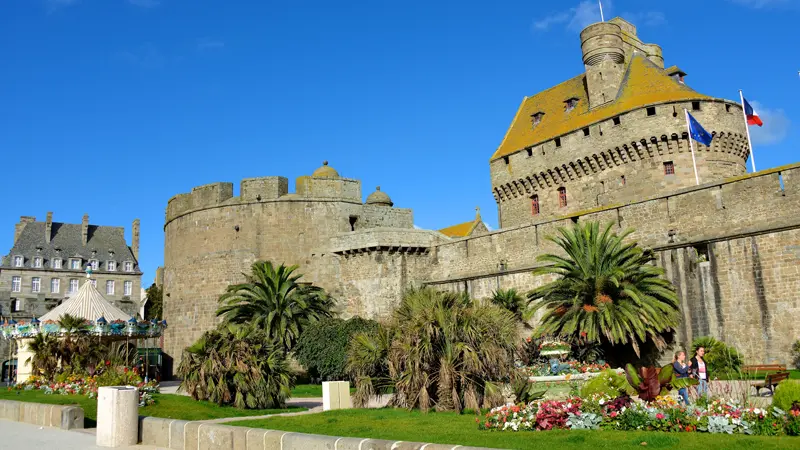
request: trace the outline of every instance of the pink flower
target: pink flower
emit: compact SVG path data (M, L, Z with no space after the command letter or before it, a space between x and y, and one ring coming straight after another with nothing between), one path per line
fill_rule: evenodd
M656 416L656 418L660 420L665 418L664 414L662 413L657 413Z

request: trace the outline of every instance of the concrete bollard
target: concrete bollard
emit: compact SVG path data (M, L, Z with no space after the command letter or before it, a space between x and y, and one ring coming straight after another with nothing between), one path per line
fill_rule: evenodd
M331 382L323 382L322 386L323 394L323 410L350 409L352 405L350 397L349 385L349 381L335 381Z
M109 387L99 387L98 392L97 429L96 445L103 447L119 447L136 445L138 441L138 416L139 396L138 389L133 386L111 386Z

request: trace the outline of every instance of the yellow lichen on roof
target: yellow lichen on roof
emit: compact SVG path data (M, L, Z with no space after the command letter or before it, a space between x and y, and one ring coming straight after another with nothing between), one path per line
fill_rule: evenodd
M464 237L469 236L477 225L479 221L475 220L455 225L445 228L439 230L439 232L449 237L454 238Z
M665 70L658 67L641 54L635 54L628 67L617 97L613 102L590 111L588 97L584 85L585 74L580 75L526 99L523 103L500 146L491 158L492 161L499 158L536 145L590 125L647 105L667 102L708 99L712 97L698 93L667 75ZM579 99L578 104L569 112L565 112L565 101L573 97ZM533 127L531 116L540 111L544 113L540 123Z

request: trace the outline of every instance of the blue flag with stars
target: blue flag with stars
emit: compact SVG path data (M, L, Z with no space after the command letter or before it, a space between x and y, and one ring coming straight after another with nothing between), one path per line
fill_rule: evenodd
M691 114L687 112L689 122L690 134L692 138L706 146L710 146L713 136L704 129Z

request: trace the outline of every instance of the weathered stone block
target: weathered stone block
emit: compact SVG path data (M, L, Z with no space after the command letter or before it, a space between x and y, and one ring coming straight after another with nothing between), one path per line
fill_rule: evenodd
M198 450L233 450L234 444L234 436L233 427L221 425L207 424L203 424L199 427L198 444Z
M246 437L246 450L266 450L267 448L265 445L265 436L268 432L268 430L259 429L251 428L247 428Z
M188 424L188 421L180 420L173 420L170 424L169 434L170 438L169 443L169 448L177 450L184 450L185 432L186 424Z
M170 448L170 429L173 419L167 419L151 417L144 417L139 419L139 440L144 445L149 445L166 448Z
M339 437L296 433L288 433L283 436L282 447L281 445L282 450L301 450L335 450L335 444Z
M184 449L198 449L199 441L199 429L202 424L199 422L189 422L185 425L184 442Z

